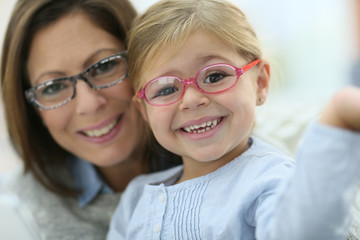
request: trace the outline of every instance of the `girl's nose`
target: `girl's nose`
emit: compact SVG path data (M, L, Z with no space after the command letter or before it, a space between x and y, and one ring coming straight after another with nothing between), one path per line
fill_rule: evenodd
M196 109L202 106L204 106L208 105L210 101L206 94L200 91L196 86L192 85L188 85L184 91L185 91L183 97L182 96L180 107L179 105L180 110L192 109Z
M105 97L97 90L92 89L86 82L80 80L80 81L77 82L76 87L76 96L74 100L76 101L76 113L82 115L92 114L97 112L98 110L103 108L106 104L107 101Z

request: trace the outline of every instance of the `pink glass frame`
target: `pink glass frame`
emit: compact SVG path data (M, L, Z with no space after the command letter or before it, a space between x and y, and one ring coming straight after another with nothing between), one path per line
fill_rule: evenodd
M209 94L216 94L224 92L232 88L238 81L240 76L256 65L260 62L260 59L257 59L240 68L234 66L230 64L224 63L223 63L214 64L207 66L199 71L194 77L186 79L182 79L176 76L162 76L151 80L147 82L144 86L138 93L138 97L141 99L145 99L146 102L151 105L156 106L166 106L174 103L180 100L183 96L186 90L186 86L190 84L194 84L197 88L200 91ZM223 66L224 65L231 67L235 70L236 74L236 81L230 86L223 90L215 92L208 92L204 90L198 85L197 80L201 72L207 69L215 66L219 66L219 65ZM172 77L178 79L181 83L183 87L183 90L180 96L175 100L169 103L165 104L155 104L150 102L147 98L145 92L148 85L149 85L160 78L164 78L165 77Z

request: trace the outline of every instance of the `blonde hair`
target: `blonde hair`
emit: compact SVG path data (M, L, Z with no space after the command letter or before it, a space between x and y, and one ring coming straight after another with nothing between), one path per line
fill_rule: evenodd
M129 34L128 43L129 73L133 82L133 86L136 91L140 89L144 83L142 83L143 74L152 67L159 54L165 46L171 45L173 52L176 52L182 45L191 33L199 29L204 30L213 34L235 48L242 57L249 61L262 57L260 45L254 30L250 25L242 11L233 4L224 0L167 0L158 2L152 6L142 15L137 18L132 29Z

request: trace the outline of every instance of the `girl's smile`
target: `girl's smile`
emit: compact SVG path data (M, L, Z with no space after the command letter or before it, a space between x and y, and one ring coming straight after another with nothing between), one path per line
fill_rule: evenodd
M185 131L189 133L196 133L198 134L203 133L212 129L217 126L220 122L222 118L223 117L218 117L218 118L207 120L200 120L198 121L203 123L191 125L183 127L181 128Z
M223 122L224 118L225 117L207 117L209 118L204 118L197 121L191 121L195 123L187 124L185 124L185 126L179 129L180 133L192 140L201 140L213 137L217 132Z

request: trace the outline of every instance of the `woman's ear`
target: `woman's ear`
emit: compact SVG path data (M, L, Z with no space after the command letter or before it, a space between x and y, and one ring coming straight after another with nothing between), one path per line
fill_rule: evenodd
M133 103L135 106L140 112L145 121L148 122L148 118L146 110L146 107L144 101L142 101L136 94L132 99Z
M256 103L258 106L263 104L264 103L265 103L268 93L270 80L270 66L268 62L263 60L259 63L258 71L257 82L257 98Z

